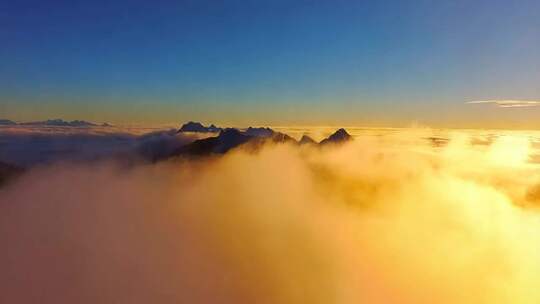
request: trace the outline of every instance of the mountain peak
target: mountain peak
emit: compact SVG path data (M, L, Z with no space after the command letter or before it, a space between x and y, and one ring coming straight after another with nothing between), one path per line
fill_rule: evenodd
M190 121L182 125L178 132L178 133L183 132L191 132L208 133L212 133L219 132L223 129L218 127L217 127L213 124L212 123L209 127L205 127L202 123Z
M322 145L332 143L343 143L352 140L352 138L344 128L340 128L335 132L327 138L321 141L320 144Z
M234 128L227 128L220 131L218 138L227 138L240 136L243 134L238 129Z
M349 138L351 137L348 133L344 128L340 128L333 134L329 137L338 138Z
M270 128L266 127L258 127L256 128L252 127L247 128L244 133L249 136L260 137L270 137L274 136L276 132Z
M316 144L315 140L314 140L309 136L304 134L300 140L299 143L300 145L309 144Z

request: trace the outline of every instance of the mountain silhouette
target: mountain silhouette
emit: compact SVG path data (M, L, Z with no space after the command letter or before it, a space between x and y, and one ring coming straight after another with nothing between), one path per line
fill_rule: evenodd
M267 128L262 127L258 128L249 127L249 128L244 131L245 134L249 136L260 137L273 137L276 133L275 131L267 127Z
M180 156L205 156L215 154L223 154L237 147L243 145L251 151L256 151L261 148L264 144L270 143L279 144L283 143L302 144L311 144L318 145L315 141L305 134L299 142L285 133L278 132L266 127L262 128L257 128L249 127L243 131L233 128L222 129L218 136L200 139L181 147L173 152L169 157ZM340 129L319 144L320 146L332 143L336 144L351 140L352 138L344 129ZM203 124L197 123L188 124L187 129L194 127L199 128Z
M317 142L307 135L303 135L299 142L300 145L307 145L305 144L316 145L317 143Z
M346 130L342 128L341 128L327 138L318 143L322 146L330 144L341 144L349 141L353 138L348 134Z
M74 127L86 127L97 126L96 124L89 122L81 120L65 121L61 119L50 119L45 121L41 121L29 122L19 123L19 125L40 126L53 126Z
M180 148L172 154L175 155L182 155L201 156L213 154L223 154L231 149L248 142L254 138L254 137L246 135L237 129L232 128L228 128L221 131L218 136L197 140L187 145Z
M249 144L249 149L256 150L266 143L286 143L284 142L297 143L294 139L288 135L280 132L277 132L269 128L257 128L249 127L243 131L233 128L223 129L218 136L197 140L187 145L180 148L174 152L172 156L180 155L201 156L213 154L223 154L234 148L245 144Z
M208 127L206 127L202 124L198 122L189 121L181 126L181 127L178 131L178 133L183 132L189 132L210 133L214 133L222 131L222 128L217 127L213 124L212 124Z

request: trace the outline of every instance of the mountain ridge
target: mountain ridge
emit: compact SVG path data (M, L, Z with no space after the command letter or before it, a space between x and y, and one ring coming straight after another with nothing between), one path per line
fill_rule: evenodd
M240 146L250 144L249 149L256 150L266 143L272 143L276 144L283 143L289 143L297 145L304 145L308 144L319 147L326 146L330 144L342 144L353 139L344 128L340 128L328 137L318 143L310 137L305 135L298 141L286 134L274 130L268 127L249 127L242 131L236 128L228 128L222 129L218 135L197 140L174 151L170 157L186 155L191 156L202 156L216 154L224 154L231 150ZM182 126L189 126L183 129L194 127L199 128L199 127L206 128L201 123L189 122ZM176 133L184 132L182 128Z
M208 133L214 133L221 132L223 129L212 124L211 125L207 127L203 125L203 124L199 122L190 121L188 122L183 124L177 132L178 133L187 132Z
M64 127L95 127L99 126L104 127L112 127L112 125L106 122L100 125L95 123L83 120L73 120L69 121L57 118L55 119L49 119L41 121L17 122L7 119L0 119L0 125L9 126L13 126L17 125L22 126L43 126Z

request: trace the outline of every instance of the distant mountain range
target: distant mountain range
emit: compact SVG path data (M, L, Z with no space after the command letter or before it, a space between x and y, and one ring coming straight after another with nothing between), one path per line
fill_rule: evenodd
M290 136L267 127L250 127L246 129L222 128L211 125L207 127L197 122L188 122L179 129L164 133L155 134L146 139L148 134L136 137L146 143L143 150L140 145L132 151L125 147L130 151L134 153L133 157L152 162L178 157L194 157L224 154L231 150L241 146L248 151L256 152L267 144L276 144L287 143L291 145L321 147L341 144L353 139L344 129L340 129L318 143L306 134L298 141ZM0 125L9 126L13 125L34 126L77 127L82 128L99 126L95 124L81 120L67 121L56 119L36 122L18 123L2 118ZM8 181L21 174L33 165L21 167L7 163L3 158L0 162L0 187ZM85 145L90 138L73 137L72 141L64 144L71 144L73 149L70 153L77 150L77 145ZM182 135L183 132L197 132L208 133L209 137L195 140L193 134ZM47 140L55 141L54 134L49 139L45 138L41 139L39 145L48 145ZM58 154L60 160L78 156L69 154ZM5 144L10 145L9 140L4 139ZM63 149L57 153L65 153ZM32 150L32 146L29 146L28 150ZM101 126L110 126L106 124Z
M18 123L11 120L5 119L0 119L0 125L11 125L34 126L50 126L73 127L93 127L98 126L107 127L111 127L111 125L107 123L100 125L86 121L82 120L77 120L67 121L60 119L51 119L43 121L25 122Z
M233 128L228 128L224 129L213 126L206 127L200 123L196 122L188 122L179 129L177 133L186 132L215 132L215 130L221 130L217 136L197 140L176 150L171 156L180 156L184 155L195 156L201 156L215 154L223 154L234 148L243 145L252 150L258 149L265 143L291 143L301 145L326 146L331 144L338 145L353 139L343 128L338 130L327 138L318 143L310 137L305 135L298 141L286 134L272 130L271 128L257 128L249 127L243 131Z

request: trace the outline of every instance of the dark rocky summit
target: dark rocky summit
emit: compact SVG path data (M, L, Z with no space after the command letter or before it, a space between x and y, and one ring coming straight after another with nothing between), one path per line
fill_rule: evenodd
M178 132L189 132L210 133L216 133L222 131L222 128L216 127L215 125L211 124L210 126L206 127L202 124L198 122L195 122L191 121L182 125Z
M337 144L341 144L349 141L353 138L348 134L346 130L342 128L341 128L327 138L323 140L319 143L320 145Z
M299 142L300 145L308 145L306 144L312 145L316 145L317 143L317 142L307 135L303 135Z
M173 155L182 155L201 156L213 154L223 154L231 149L250 141L253 137L244 134L238 130L233 128L229 128L222 130L218 136L197 140L187 145L182 147L173 153Z
M256 150L266 143L286 143L284 142L296 143L296 141L291 137L283 133L277 132L269 128L251 128L251 127L243 131L233 128L223 129L218 136L197 140L187 145L180 148L174 152L172 156L184 155L193 156L201 156L215 154L223 154L234 148L244 144L249 145L248 148L252 150Z
M282 143L303 144L309 144L318 145L315 141L305 134L299 142L293 138L286 134L272 130L271 128L257 128L249 127L243 131L232 128L222 129L218 136L201 139L181 147L172 153L171 157L178 156L202 156L216 154L224 154L230 150L243 145L250 151L256 151L266 144L278 144ZM333 143L334 144L342 143L353 139L344 129L340 129L329 137L321 142L319 146ZM198 130L207 130L202 124L190 122L181 129ZM204 131L194 131L198 133Z
M264 127L256 128L250 127L244 131L245 134L249 136L260 137L273 137L276 133L275 131L267 127L268 128L262 128Z

